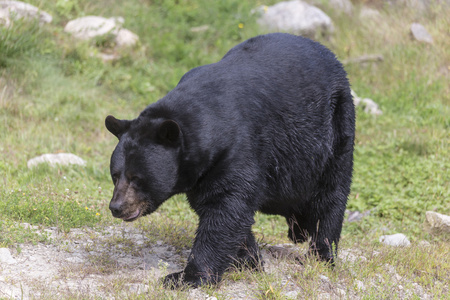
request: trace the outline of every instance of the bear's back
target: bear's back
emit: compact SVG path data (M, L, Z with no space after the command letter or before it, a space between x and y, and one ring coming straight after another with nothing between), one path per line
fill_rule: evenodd
M251 181L262 176L268 181L266 187L276 195L284 197L296 197L311 193L326 163L332 155L335 139L339 134L333 120L340 119L343 109L336 110L337 106L345 105L347 110L353 110L349 85L345 72L333 53L318 43L308 39L287 34L276 33L255 37L234 47L219 62L195 68L184 75L175 89L170 92L162 99L148 108L152 116L172 119L179 123L188 147L198 155L198 163L205 164L205 169L223 163L224 168L233 165L238 169L250 168L249 172L243 180ZM344 122L353 122L351 118ZM348 124L349 129L355 124Z

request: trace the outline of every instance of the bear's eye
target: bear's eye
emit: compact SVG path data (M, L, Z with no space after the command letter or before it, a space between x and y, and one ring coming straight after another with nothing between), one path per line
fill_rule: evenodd
M136 183L140 181L140 177L136 176L131 176L130 182L135 182Z
M113 174L112 176L112 180L115 185L116 183L119 178L119 174Z

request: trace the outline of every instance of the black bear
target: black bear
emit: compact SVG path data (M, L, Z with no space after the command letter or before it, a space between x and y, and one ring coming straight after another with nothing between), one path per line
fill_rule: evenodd
M110 171L114 185L114 193L109 207L113 216L129 222L153 212L166 200L175 194L185 193L192 209L198 214L199 222L195 240L185 269L181 272L168 275L164 280L166 286L188 285L194 287L202 284L217 283L227 268L234 264L256 268L261 265L259 250L251 229L256 211L284 216L288 224L288 237L296 243L310 239L310 250L326 261L332 262L335 258L352 177L355 128L355 110L346 73L334 54L321 44L305 38L288 34L274 33L252 38L232 48L219 62L195 68L185 74L174 89L156 103L149 105L135 120L119 120L109 115L105 121L107 129L120 140L111 157Z

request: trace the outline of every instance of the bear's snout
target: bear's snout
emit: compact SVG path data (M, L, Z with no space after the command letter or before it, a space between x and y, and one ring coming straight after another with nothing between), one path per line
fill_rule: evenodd
M119 218L121 218L120 217L122 210L122 203L121 203L117 201L111 201L109 205L109 209L111 210L113 216Z
M128 183L119 181L116 185L112 198L110 202L109 207L113 216L117 218L120 218L126 221L132 221L136 219L141 216L143 211L142 207L137 200L135 191Z

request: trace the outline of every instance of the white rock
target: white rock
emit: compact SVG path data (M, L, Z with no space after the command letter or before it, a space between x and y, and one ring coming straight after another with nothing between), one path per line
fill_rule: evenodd
M446 233L450 233L450 216L431 211L427 211L426 214L426 221L425 226L426 224L427 229L433 233L440 233L444 232Z
M110 33L116 36L122 27L123 22L123 18L119 17L115 18L105 18L98 16L86 16L80 18L69 21L65 26L64 31L71 33L74 37L85 40L104 35Z
M129 30L125 29L120 29L115 39L116 45L119 47L128 47L136 45L136 44L139 40L139 36Z
M280 2L272 6L263 6L258 9L261 15L257 23L271 31L281 31L310 36L313 36L317 33L329 33L333 31L333 26L331 18L317 7L313 6L299 0Z
M364 108L364 112L375 115L381 115L382 111L380 110L378 105L371 99L367 98L362 98L357 95L352 89L351 92L355 106L361 106Z
M346 262L354 263L363 262L367 261L367 258L356 253L350 250L342 249L339 254L339 258Z
M0 262L3 263L10 264L14 264L18 262L12 257L12 256L9 249L7 248L0 248Z
M410 241L408 239L404 234L398 233L397 234L389 235L384 235L379 238L379 241L384 244L386 245L398 247L404 246L408 246L410 245Z
M7 26L11 25L10 24L12 16L16 18L35 19L39 19L40 24L46 23L50 23L52 20L52 16L46 12L45 12L34 6L20 1L0 1L0 20L4 20L0 23L4 23Z
M431 44L433 43L433 39L424 26L418 23L413 23L410 29L413 36L417 41L423 42Z
M329 281L329 278L328 277L323 275L319 275L319 278L324 281L327 282Z
M341 298L345 298L346 294L346 291L344 289L338 288L336 290L337 297L338 296Z
M73 154L69 153L60 153L56 154L44 154L40 156L30 159L27 163L28 168L31 168L39 164L43 163L47 163L52 166L54 166L58 164L61 165L68 165L72 164L84 166L86 165L86 162L81 158Z
M4 9L0 9L0 26L10 27L11 21L9 17L9 13L8 11Z
M331 299L331 295L327 293L323 293L319 294L317 299L320 300L327 300Z
M363 291L364 289L365 291L365 286L363 282L358 280L355 280L355 284L358 289Z
M289 299L296 299L298 298L299 292L297 291L292 291L285 293L285 297Z

